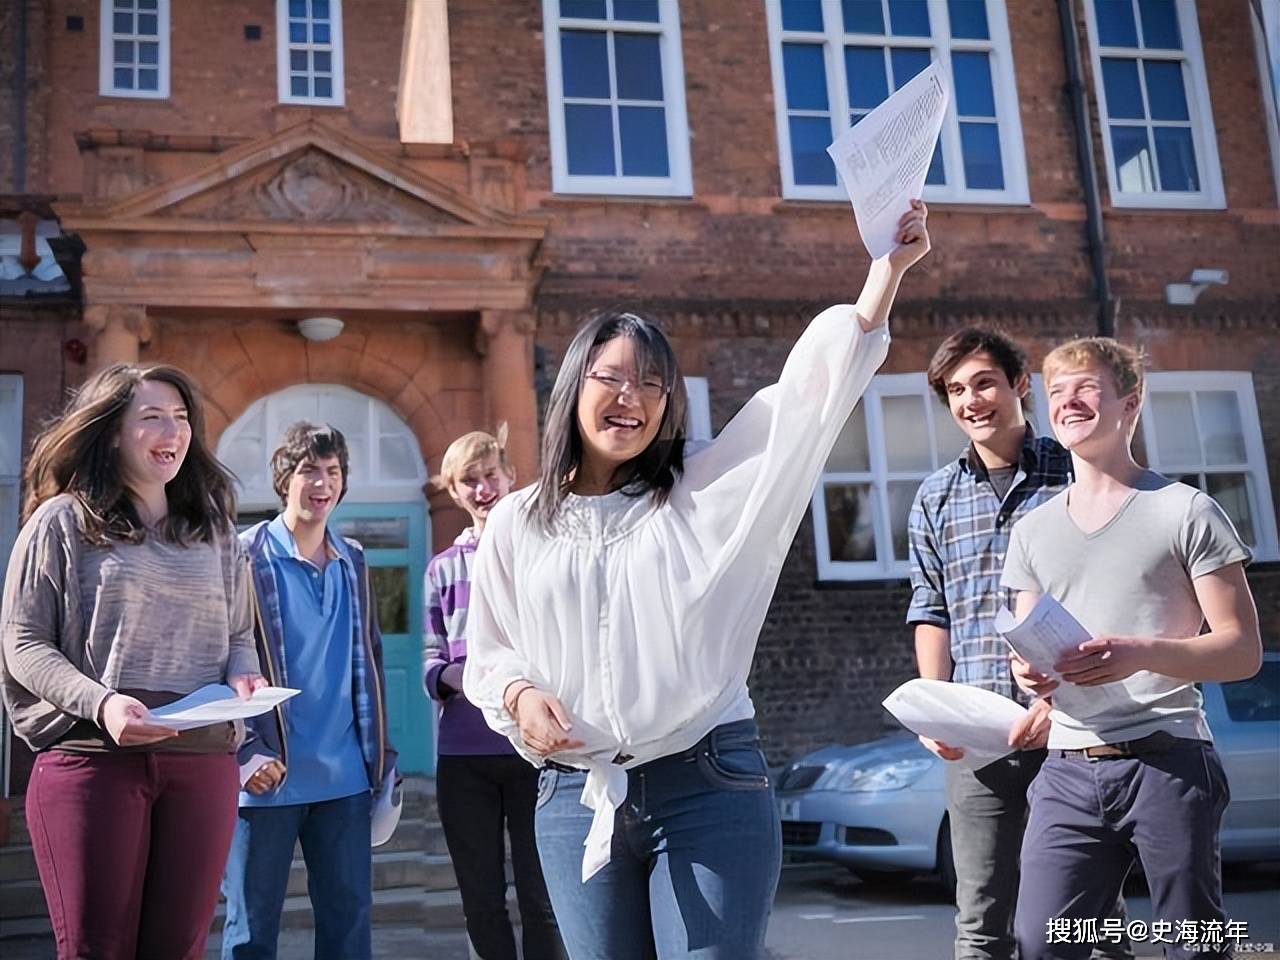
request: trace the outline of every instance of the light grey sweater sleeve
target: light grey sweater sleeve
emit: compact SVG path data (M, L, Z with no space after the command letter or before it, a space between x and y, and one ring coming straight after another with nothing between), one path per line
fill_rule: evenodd
M244 546L233 533L221 545L227 587L229 642L226 675L227 679L246 673L257 674L261 671L255 640L252 607L252 584L248 556Z

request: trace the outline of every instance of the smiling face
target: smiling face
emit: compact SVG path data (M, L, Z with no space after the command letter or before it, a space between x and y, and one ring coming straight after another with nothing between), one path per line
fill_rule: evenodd
M630 337L618 336L597 347L591 357L579 394L577 406L578 427L582 442L583 470L590 475L611 475L618 467L643 453L657 434L667 405L667 391L660 375L656 372L638 370L636 344Z
M449 482L449 491L454 501L466 511L477 528L482 528L493 506L511 491L514 479L503 467L496 453L467 465L463 473Z
M945 384L949 408L956 423L969 439L979 446L990 446L993 442L1010 433L1023 434L1026 422L1021 400L1030 388L1025 373L1012 385L998 362L988 353L981 351L964 358L946 375Z
M142 380L138 385L125 411L120 430L119 452L122 475L126 486L140 494L151 489L162 488L176 477L186 456L191 440L191 433L187 405L180 392L173 384L160 380Z
M1076 367L1059 367L1046 372L1046 387L1048 392L1050 420L1057 440L1069 450L1088 458L1089 454L1103 454L1111 452L1118 447L1127 449L1136 423L1136 415L1140 405L1140 396L1137 391L1121 396L1113 375L1109 369L1099 364L1090 363Z
M286 491L285 520L291 529L299 522L306 524L324 523L339 500L343 486L342 467L337 455L318 457L308 457L300 461L290 477Z

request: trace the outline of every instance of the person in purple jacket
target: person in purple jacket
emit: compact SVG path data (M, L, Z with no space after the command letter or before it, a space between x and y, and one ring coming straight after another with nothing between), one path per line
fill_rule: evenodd
M467 616L474 556L490 510L514 486L515 473L506 456L506 424L494 436L477 430L452 441L443 458L440 475L434 479L471 518L472 523L449 547L431 559L425 575L424 681L427 695L441 704L438 741L437 794L439 814L457 878L471 945L481 960L517 960L515 939L506 907L504 823L511 842L511 856L522 925L524 960L559 960L565 956L536 849L533 823L540 771L515 753L508 739L490 730L479 709L467 701L461 689L466 654Z

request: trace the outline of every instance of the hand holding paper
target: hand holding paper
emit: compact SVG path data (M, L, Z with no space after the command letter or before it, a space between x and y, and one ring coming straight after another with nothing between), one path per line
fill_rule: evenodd
M1012 727L1028 713L1021 705L994 692L947 681L917 678L902 684L883 701L883 705L907 728L918 735L941 741L964 750L964 757L956 761L975 768L980 767L1011 752L1008 741Z

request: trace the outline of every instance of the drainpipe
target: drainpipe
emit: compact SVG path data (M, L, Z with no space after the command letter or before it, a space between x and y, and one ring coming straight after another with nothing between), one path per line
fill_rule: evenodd
M1086 228L1095 295L1098 301L1097 332L1099 336L1115 336L1115 312L1109 280L1106 269L1106 246L1099 189L1089 123L1089 117L1079 57L1079 42L1072 0L1058 0L1068 79L1067 89L1072 105L1076 136L1077 158L1086 201Z

